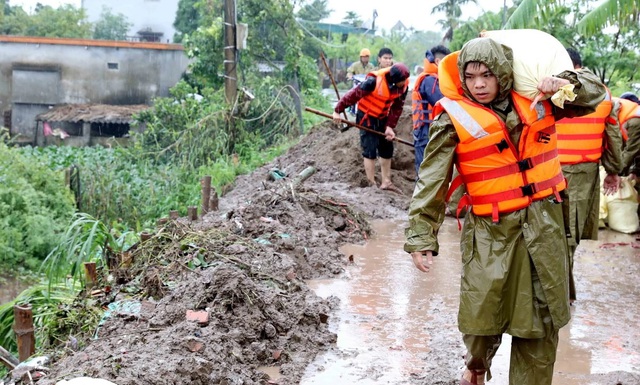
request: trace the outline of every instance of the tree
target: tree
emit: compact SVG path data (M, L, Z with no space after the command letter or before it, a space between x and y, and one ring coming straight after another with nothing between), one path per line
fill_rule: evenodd
M638 25L640 18L640 0L606 0L606 1L588 13L578 22L577 27L580 32L590 36L602 30L602 28L608 25L616 25L623 27Z
M437 23L443 27L446 31L442 39L443 43L447 41L451 41L453 37L454 31L460 23L459 20L462 13L461 9L461 5L469 3L477 4L477 0L445 0L445 1L435 6L432 10L431 14L440 13L444 13L446 19L440 19Z
M30 36L75 38L90 38L92 26L87 20L84 10L80 9L68 4L55 9L50 6L43 6L39 2L32 15L27 14L21 7L17 6L9 7L8 12L6 5L4 8L4 18L3 22L0 26L2 33L8 34Z
M323 37L325 33L322 29L318 28L317 23L331 15L332 11L327 8L327 0L313 0L311 3L303 4L297 13L297 17L305 34L302 44L303 53L308 56L314 58L318 57L320 52L323 51Z
M103 40L126 40L127 33L133 24L128 22L127 17L121 13L116 15L111 12L111 7L103 6L102 12L98 21L95 23L94 28L93 38Z
M359 27L361 26L363 22L357 14L353 11L348 11L347 13L341 22L341 24L348 25L355 27Z
M318 22L326 18L331 15L332 11L328 9L328 0L313 0L310 4L306 4L302 5L300 9L297 13L297 17L303 20L309 21L313 21Z
M173 24L176 30L174 37L174 41L178 43L182 42L184 36L193 33L201 25L202 19L202 14L199 0L179 0L178 7L175 20Z
M478 37L479 33L484 30L497 30L501 28L502 22L502 15L492 12L486 12L476 19L471 20L460 25L451 41L449 48L453 51L461 49L465 42L474 38Z

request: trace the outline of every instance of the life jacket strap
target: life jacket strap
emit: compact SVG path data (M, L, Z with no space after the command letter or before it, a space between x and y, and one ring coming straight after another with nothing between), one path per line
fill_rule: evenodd
M528 184L524 186L514 189L492 194L471 197L471 201L473 205L492 204L496 204L503 201L520 198L527 196L531 197L538 192L551 188L553 188L564 180L564 175L560 173L555 176L542 182ZM556 199L559 197L559 193L554 192ZM546 198L548 196L535 198L538 200Z
M480 172L467 175L463 177L465 183L469 183L483 181L493 179L504 176L517 173L524 172L533 168L538 165L555 158L558 154L558 151L555 147L553 150L537 155L533 157L524 159L512 164L484 172Z
M472 151L461 153L456 154L460 162L470 161L476 159L499 153L500 153L504 150L509 148L509 145L505 138L500 141L500 142Z

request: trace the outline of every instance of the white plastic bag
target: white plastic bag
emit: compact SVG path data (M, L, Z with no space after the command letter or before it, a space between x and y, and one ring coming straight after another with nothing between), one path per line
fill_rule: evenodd
M539 30L529 29L511 30L482 31L481 36L488 37L497 42L511 48L513 52L514 90L519 94L531 100L537 96L538 92L537 87L541 78L556 75L566 70L573 70L573 64L564 46L553 36ZM547 94L543 99L549 98Z

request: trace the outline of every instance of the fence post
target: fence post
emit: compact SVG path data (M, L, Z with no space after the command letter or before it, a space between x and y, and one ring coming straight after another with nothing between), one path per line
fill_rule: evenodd
M84 265L86 279L86 283L85 286L87 290L91 290L95 285L96 287L97 280L96 263L94 262L85 262Z
M206 213L208 213L210 208L209 203L210 203L211 187L211 176L203 176L205 177L201 180L202 194L202 213L203 217Z
M23 304L14 304L14 331L17 337L18 353L20 362L24 361L35 353L35 343L32 308L31 304Z
M198 218L198 213L197 206L189 206L188 209L188 219L191 221L196 221Z

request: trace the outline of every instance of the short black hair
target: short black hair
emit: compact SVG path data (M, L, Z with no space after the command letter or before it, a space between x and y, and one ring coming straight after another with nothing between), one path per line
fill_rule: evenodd
M381 57L386 54L391 54L389 55L393 56L393 53L391 49L386 47L382 47L384 48L381 48L378 54L378 57Z
M622 99L624 99L632 101L638 104L640 104L640 99L632 92L625 92L619 97Z
M451 52L448 48L443 45L436 45L430 49L431 53L433 54L435 58L439 58L441 59L447 55L449 55Z
M574 68L581 68L582 66L582 62L581 57L579 53L575 48L570 47L566 49L566 50L570 57L572 61Z

